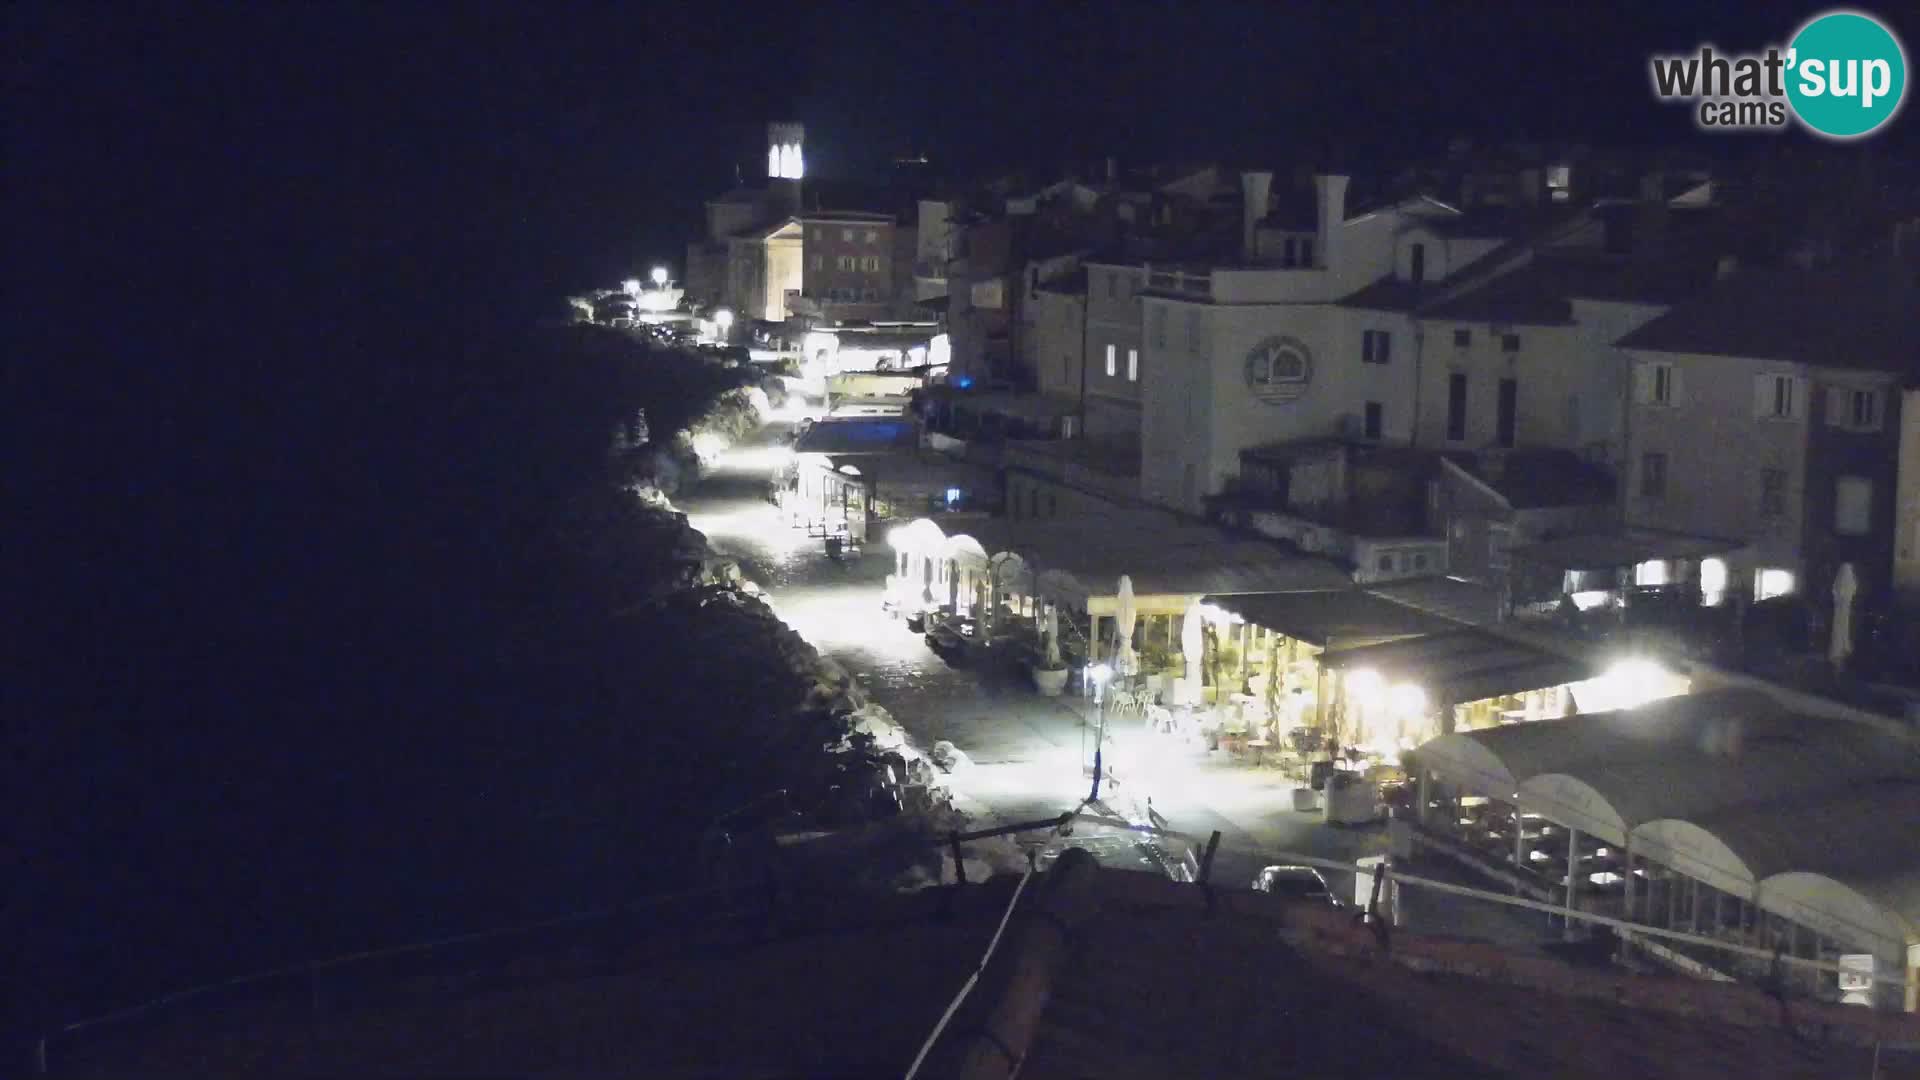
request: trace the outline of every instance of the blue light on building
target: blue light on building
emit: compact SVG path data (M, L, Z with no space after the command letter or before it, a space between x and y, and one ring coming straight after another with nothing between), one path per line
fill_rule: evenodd
M960 501L962 494L961 488L948 488L945 493L945 500L947 505L951 507Z

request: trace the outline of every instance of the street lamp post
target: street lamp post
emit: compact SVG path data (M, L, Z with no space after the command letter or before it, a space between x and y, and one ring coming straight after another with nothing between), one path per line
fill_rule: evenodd
M1106 709L1104 686L1111 672L1106 664L1096 664L1087 668L1087 675L1092 681L1097 715L1096 720L1096 737L1091 791L1088 797L1089 803L1099 800L1101 783L1103 776L1103 753L1106 734Z
M719 339L724 342L730 339L730 328L734 320L733 314L729 309L721 308L714 313L714 319Z
M669 270L664 266L654 266L651 271L651 279L656 289L664 289L669 282Z

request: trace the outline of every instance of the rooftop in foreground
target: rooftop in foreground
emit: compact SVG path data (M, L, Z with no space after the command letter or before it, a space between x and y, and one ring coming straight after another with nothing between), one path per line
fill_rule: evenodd
M1388 948L1344 913L1241 890L1206 891L1147 874L1077 868L1040 874L1028 885L995 958L931 1051L920 1077L948 1077L1004 999L1010 970L1046 934L1068 931L1018 1074L1027 1079L1208 1076L1782 1078L1870 1075L1874 1039L1903 1044L1920 1037L1914 1018L1832 1006L1797 1006L1789 1028L1776 1001L1753 988L1582 971L1551 960L1520 958L1488 946L1395 934ZM430 993L311 1021L303 1012L217 1015L71 1049L54 1071L85 1076L140 1072L603 1074L691 1077L901 1076L986 948L1016 887L1004 876L985 884L854 901L844 897L791 904L771 935L763 923L639 927L601 942L584 967L524 970L515 977L442 979ZM1885 1079L1920 1076L1914 1053L1883 1047L1878 1064ZM1071 880L1081 891L1063 908Z

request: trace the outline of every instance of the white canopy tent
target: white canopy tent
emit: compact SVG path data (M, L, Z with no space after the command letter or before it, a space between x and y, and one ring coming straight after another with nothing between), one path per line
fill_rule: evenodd
M1791 713L1755 690L1723 690L1655 702L1637 709L1439 736L1418 749L1419 768L1463 792L1488 796L1608 843L1835 941L1875 954L1882 971L1901 971L1920 951L1920 758L1913 745L1869 727Z

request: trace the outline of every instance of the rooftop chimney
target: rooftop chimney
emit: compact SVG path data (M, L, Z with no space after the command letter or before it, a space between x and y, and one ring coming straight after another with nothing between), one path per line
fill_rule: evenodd
M1642 174L1633 230L1634 254L1644 258L1658 258L1665 254L1669 221L1669 202L1666 192L1666 176L1662 170L1654 169Z
M1246 171L1241 174L1241 181L1243 201L1241 258L1251 263L1257 256L1257 226L1268 214L1270 207L1270 192L1272 173L1261 171Z
M1317 239L1316 248L1321 268L1333 268L1336 261L1334 250L1337 229L1346 219L1346 199L1349 177L1343 175L1321 174L1314 177L1317 207Z

